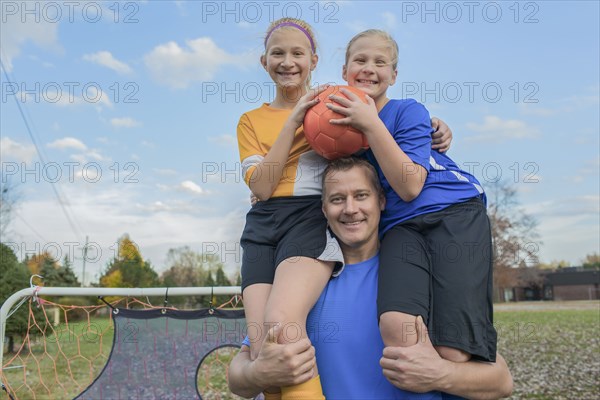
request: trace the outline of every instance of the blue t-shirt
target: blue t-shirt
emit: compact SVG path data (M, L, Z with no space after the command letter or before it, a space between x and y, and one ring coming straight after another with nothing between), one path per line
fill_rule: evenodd
M485 201L484 192L480 184L474 176L460 169L456 163L443 153L431 149L431 135L432 131L429 113L423 105L411 99L390 100L379 113L379 117L384 123L396 142L413 162L422 166L428 173L427 177L422 190L418 197L409 202L403 201L393 189L384 175L372 151L368 150L364 156L375 166L386 195L386 207L382 213L380 227L382 234L398 223L408 220L419 215L439 211L451 205L467 201L472 198L480 196Z
M396 399L446 400L463 398L438 392L415 393L402 390L394 386L385 378L379 363L384 347L378 325L376 298L377 298L379 256L374 257L358 264L347 264L342 274L337 278L330 280L308 316L307 323L308 336L315 348L319 372L324 393L328 400L339 400L366 399L373 400ZM248 337L243 344L249 346Z
M377 297L378 255L368 260L357 264L347 265L343 273L328 283L309 315L307 321L307 329L310 340L315 348L318 367L325 396L328 400L345 399L442 399L439 391L421 394L404 391L393 386L384 376L379 361L383 352L384 344L379 332L376 301Z

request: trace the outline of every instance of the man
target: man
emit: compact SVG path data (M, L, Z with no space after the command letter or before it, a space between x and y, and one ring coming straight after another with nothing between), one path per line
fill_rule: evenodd
M333 161L323 175L323 211L333 232L340 242L347 268L339 277L331 280L312 310L306 323L310 341L302 340L286 345L277 344L279 335L290 334L286 328L277 326L269 329L267 339L255 361L250 359L249 347L243 346L230 365L229 382L232 392L251 398L272 385L278 387L293 385L307 381L315 364L315 351L318 355L317 364L324 392L328 399L415 399L419 398L438 399L447 397L439 392L472 398L497 398L510 395L512 388L512 379L504 359L498 354L496 363L474 362L456 363L440 358L428 339L427 330L419 316L412 331L418 338L417 344L411 347L385 348L379 333L376 305L380 211L385 207L385 200L375 170L365 159L349 158Z

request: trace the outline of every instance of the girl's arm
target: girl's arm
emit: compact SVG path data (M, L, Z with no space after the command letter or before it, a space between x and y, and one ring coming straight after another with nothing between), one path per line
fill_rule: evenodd
M296 126L288 119L279 134L272 147L260 163L256 164L249 179L249 185L250 189L260 201L264 201L269 199L278 185L284 170L295 135L298 126Z
M372 98L367 95L367 104L363 103L357 95L344 89L340 90L350 99L345 99L338 96L332 96L332 99L342 107L328 103L328 107L335 112L342 114L345 118L329 121L333 124L349 125L363 132L368 139L369 145L375 156L384 174L391 186L401 199L408 202L416 198L421 192L427 176L427 170L420 165L415 163L398 145L379 117L375 103Z
M280 182L285 166L287 162L297 129L302 125L305 114L308 109L318 103L319 99L315 97L329 86L324 84L315 89L309 90L297 103L270 150L260 162L255 165L249 180L249 188L260 201L268 200L271 196Z

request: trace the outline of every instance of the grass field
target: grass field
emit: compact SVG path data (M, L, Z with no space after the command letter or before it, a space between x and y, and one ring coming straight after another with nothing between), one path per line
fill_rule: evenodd
M495 325L499 333L498 348L508 362L515 384L512 399L600 399L600 302L596 302L522 303L496 306Z
M600 399L600 301L590 302L560 302L511 303L496 306L495 325L498 331L498 348L509 364L515 383L512 399ZM58 399L71 398L82 391L101 370L106 361L112 345L113 329L107 317L94 318L91 328L82 322L58 325L53 332L48 332L45 340L31 340L31 354L26 358L17 358L9 365L13 368L4 371L5 378L19 399ZM237 397L227 394L225 375L227 365L235 350L223 349L207 358L199 370L198 378L200 391L206 399L228 399ZM15 355L4 354L4 364ZM206 384L206 376L210 376L210 384ZM8 397L1 394L0 400Z

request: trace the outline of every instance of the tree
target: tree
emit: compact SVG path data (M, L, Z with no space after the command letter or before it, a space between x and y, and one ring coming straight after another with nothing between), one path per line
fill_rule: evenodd
M552 270L569 267L570 265L569 261L563 260L553 260L549 263L540 263L538 267L538 268L546 270Z
M215 306L219 306L217 305L215 296L207 295L209 296L202 296L202 304L204 307L208 307L212 305ZM209 272L206 280L204 284L205 287L213 287L215 286L215 282L212 275L212 272Z
M203 254L195 252L186 246L175 249L170 249L167 255L167 265L169 268L162 273L161 277L162 285L169 287L198 287L229 286L230 283L225 274L223 268L223 264L218 256L213 254ZM191 308L201 306L208 306L210 300L208 296L184 297L169 299L170 304ZM215 296L213 304L217 305L229 300L228 296Z
M19 263L16 256L10 247L0 242L0 275L3 279L0 279L0 301L2 304L14 293L22 289L29 287L29 275L27 269L24 264ZM8 338L8 351L12 353L14 350L15 336L26 334L28 326L28 318L27 307L22 307L12 315L6 326L6 335Z
M600 268L600 254L596 253L591 253L593 254L587 254L583 260L582 261L582 266L587 269L596 269Z
M204 264L202 254L196 253L187 246L174 249L170 249L167 254L167 264L169 268L161 274L162 285L168 287L199 287L204 285L208 272ZM200 306L203 302L202 296L188 296L184 297L180 296L168 300L171 304L186 308L195 308Z
M231 286L231 283L228 278L227 278L222 265L219 266L216 272L215 286ZM217 306L221 305L229 301L232 298L228 295L220 295L215 297L213 305Z
M6 238L9 233L9 227L14 215L14 208L17 201L17 197L14 185L3 175L2 175L0 183L0 240L5 241L6 243Z
M125 234L119 240L117 255L109 262L105 271L100 278L100 286L105 287L150 287L157 286L159 282L158 275L147 261L144 261L135 243Z
M40 270L40 275L44 277L44 286L61 287L79 287L80 284L76 276L71 268L71 263L66 255L63 265L58 264L56 261L49 257L45 258Z
M488 200L488 215L490 219L494 254L494 285L497 299L504 300L504 290L515 287L519 285L519 276L513 269L520 266L530 267L539 264L538 254L541 243L537 229L537 221L523 210L519 205L516 188L507 182L498 181L489 185L486 189Z

